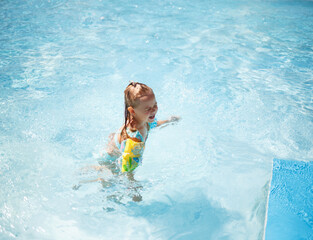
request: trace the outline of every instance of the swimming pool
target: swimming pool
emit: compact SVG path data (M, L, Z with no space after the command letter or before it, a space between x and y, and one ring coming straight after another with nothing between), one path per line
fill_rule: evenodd
M247 239L263 239L266 207L273 158L313 161L313 105L312 98L313 76L313 1L181 1L57 1L12 1L0 2L1 49L0 76L0 239ZM144 82L154 89L159 106L158 119L166 118L174 113L183 117L179 124L156 130L149 136L142 165L136 172L142 202L134 202L130 196L135 186L123 179L115 179L106 173L82 172L81 167L97 164L97 154L103 146L109 133L117 129L123 123L123 91L129 80ZM78 190L72 189L79 181L93 179L101 175L111 183L103 187L99 182L82 185Z

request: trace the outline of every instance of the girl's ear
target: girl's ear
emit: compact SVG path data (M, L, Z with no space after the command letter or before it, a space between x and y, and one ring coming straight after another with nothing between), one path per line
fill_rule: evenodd
M135 115L135 110L134 112L133 106L132 108L131 106L127 108L129 112L133 115Z

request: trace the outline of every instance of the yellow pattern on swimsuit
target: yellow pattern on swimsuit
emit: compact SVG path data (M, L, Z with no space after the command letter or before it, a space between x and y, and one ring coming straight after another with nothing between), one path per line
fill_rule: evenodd
M142 159L142 157L145 146L144 142L137 142L129 138L128 140L127 138L122 158L122 172L130 172L137 168Z

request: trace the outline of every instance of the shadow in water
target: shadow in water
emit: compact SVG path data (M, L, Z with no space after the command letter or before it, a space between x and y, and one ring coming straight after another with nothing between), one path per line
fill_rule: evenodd
M129 215L138 218L138 217L145 218L154 228L153 237L164 239L231 239L231 232L227 232L226 228L228 224L233 224L242 219L242 216L238 213L228 211L218 206L214 206L204 194L199 189L199 193L192 190L191 193L186 196L179 194L174 199L166 195L167 200L163 202L159 201L154 201L145 205L144 201L140 203L129 203L127 206Z

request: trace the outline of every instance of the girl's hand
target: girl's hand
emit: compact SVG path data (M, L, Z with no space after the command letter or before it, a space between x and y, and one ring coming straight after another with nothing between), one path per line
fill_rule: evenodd
M178 122L181 118L182 117L176 116L171 116L169 120L169 124L171 122Z
M165 127L170 123L176 122L180 120L182 118L178 116L171 116L170 119L165 120L161 120L157 121L157 126L166 125L161 127L163 128L164 127Z

